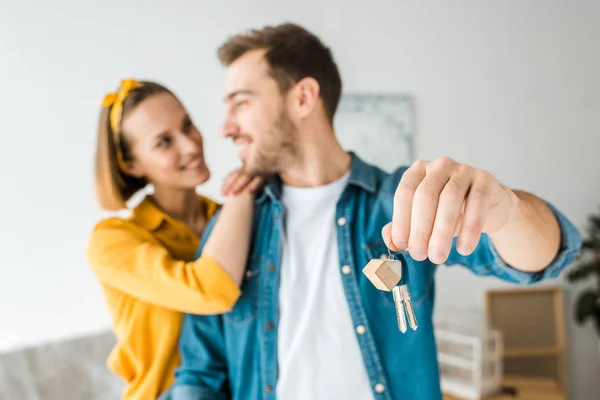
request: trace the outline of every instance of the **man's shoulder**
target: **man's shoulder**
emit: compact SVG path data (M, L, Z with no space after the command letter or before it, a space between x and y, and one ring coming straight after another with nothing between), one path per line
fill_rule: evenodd
M374 160L367 160L358 155L353 152L350 152L353 158L351 174L351 182L363 188L370 193L387 197L387 195L393 195L403 175L410 166L406 165L394 166L384 165Z
M377 193L381 195L388 196L393 196L404 174L409 167L404 165L396 168L390 171L385 171L381 170L378 174L378 178Z

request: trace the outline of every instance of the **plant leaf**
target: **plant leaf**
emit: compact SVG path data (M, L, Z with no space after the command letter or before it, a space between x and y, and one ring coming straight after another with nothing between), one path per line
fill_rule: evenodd
M579 295L577 300L575 314L576 319L579 324L582 324L587 318L591 316L596 312L597 308L596 302L598 301L599 294L591 290L586 290Z
M600 241L595 240L591 239L587 239L582 241L582 249L585 249L596 250L600 249Z
M568 280L572 282L580 280L585 278L594 273L600 273L600 264L597 262L590 262L588 263L584 263L576 265L570 269L567 275Z
M591 229L595 228L599 230L600 230L600 215L593 215L591 216L590 217L590 226L593 228Z
M592 315L593 319L594 318L596 329L600 337L600 305L598 305L595 307L595 311Z

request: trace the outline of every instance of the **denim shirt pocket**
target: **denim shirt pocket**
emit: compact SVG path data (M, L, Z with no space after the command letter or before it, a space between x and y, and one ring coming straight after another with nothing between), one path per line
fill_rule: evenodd
M229 323L236 325L244 324L253 320L257 315L258 309L259 287L259 277L262 258L259 256L253 256L249 258L248 264L241 287L242 293L238 300L231 311L224 314L224 319Z
M409 279L408 286L412 304L414 308L418 308L425 298L429 295L433 285L433 279L430 279L430 271L427 271L427 265L424 263L418 263L411 259L408 254L402 257L402 252L390 252L397 259L403 258L407 264L406 268L408 273ZM383 240L369 243L364 245L364 247L368 260L374 259L388 259L388 248ZM390 307L395 307L392 293L385 291L379 291L383 303Z

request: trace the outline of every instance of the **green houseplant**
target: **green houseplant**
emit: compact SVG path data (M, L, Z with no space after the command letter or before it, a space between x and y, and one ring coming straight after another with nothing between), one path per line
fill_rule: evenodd
M576 258L576 265L571 269L567 275L567 279L571 282L575 282L591 280L594 282L592 286L579 293L576 299L575 308L575 318L578 324L582 324L591 318L599 336L600 334L600 213L589 217L587 232L587 238L584 238L581 251Z

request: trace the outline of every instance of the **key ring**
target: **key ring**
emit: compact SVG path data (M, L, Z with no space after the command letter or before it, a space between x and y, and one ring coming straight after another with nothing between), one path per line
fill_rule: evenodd
M395 259L394 255L393 255L389 246L388 247L388 259L393 260ZM402 252L402 254L404 257L406 253L406 249L405 248Z
M388 247L388 259L392 260L396 259L395 258L391 251L390 247Z

